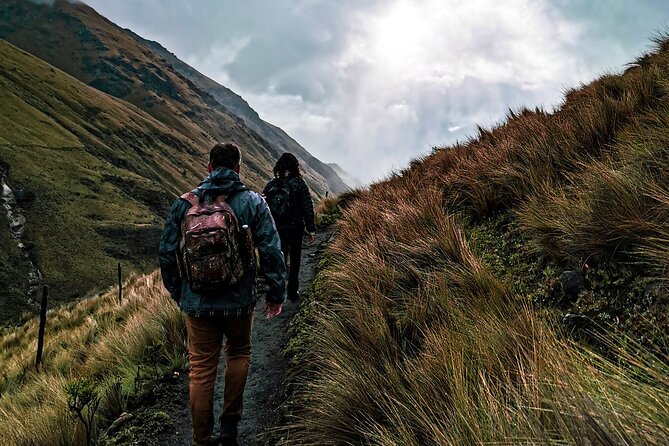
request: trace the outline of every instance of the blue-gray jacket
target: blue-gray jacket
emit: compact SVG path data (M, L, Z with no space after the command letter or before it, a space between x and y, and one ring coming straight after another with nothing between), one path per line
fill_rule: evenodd
M258 249L260 268L263 273L267 287L266 301L272 303L282 303L285 299L285 284L286 268L280 246L280 239L266 202L260 195L247 189L234 171L226 168L219 168L207 176L197 188L214 197L221 193L230 193L227 201L235 212L240 225L248 225L252 232L254 245ZM176 251L181 237L181 223L191 204L180 197L172 204L161 238L159 251L161 272L164 284L174 300L178 302L181 310L187 314L196 316L213 314L230 315L242 315L253 311L257 300L256 272L253 268L236 284L213 295L200 295L193 292L189 284L181 280L178 271Z

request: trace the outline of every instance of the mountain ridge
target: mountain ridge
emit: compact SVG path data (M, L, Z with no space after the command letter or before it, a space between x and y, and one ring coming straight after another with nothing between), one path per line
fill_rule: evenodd
M57 67L97 89L134 104L160 121L174 128L192 140L195 145L209 147L217 140L235 139L246 149L246 160L251 168L249 181L256 187L261 187L281 151L295 151L305 163L305 174L315 193L321 196L328 190L340 192L346 188L337 175L281 131L275 130L258 118L250 121L247 115L258 115L249 107L240 117L223 104L213 95L182 74L146 43L148 41L102 17L91 6L59 0L50 5L38 5L22 0L6 0L0 7L0 37ZM232 92L207 78L211 88L217 91ZM187 65L175 58L182 68Z
M50 5L39 5L25 1L9 0L0 3L0 165L7 187L33 198L16 203L26 221L24 235L26 249L18 249L5 214L0 217L1 270L0 322L15 320L24 311L36 311L35 299L25 291L29 289L27 256L38 267L51 289L54 303L65 302L114 283L116 266L120 261L124 271L148 271L156 267L157 242L164 217L173 198L197 184L206 172L207 151L216 141L235 140L244 150L243 180L251 187L259 191L271 176L272 166L282 150L276 142L270 142L201 88L164 61L160 55L86 5L57 1ZM331 187L328 180L305 161L305 177L318 197L339 186Z
M218 83L182 61L158 42L148 40L130 31L135 37L149 46L159 54L181 74L190 80L199 87L214 97L219 103L244 120L245 123L255 130L267 140L278 146L283 146L288 151L294 154L304 163L310 166L325 178L331 187L329 191L336 194L346 191L348 187L339 174L326 163L313 163L316 159L284 131L280 128L262 120L257 112L251 108L247 101L230 89Z
M363 182L357 178L350 174L345 170L337 163L326 163L342 180L352 188L359 188L363 186Z

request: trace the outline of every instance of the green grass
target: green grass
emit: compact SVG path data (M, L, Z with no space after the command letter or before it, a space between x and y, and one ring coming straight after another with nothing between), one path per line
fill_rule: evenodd
M321 199L315 206L316 221L318 225L326 226L334 224L342 215L342 211L348 208L351 203L360 195L361 191L353 189L335 196Z
M172 198L199 178L195 161L183 137L131 106L101 93L3 41L0 45L0 83L3 99L0 103L0 159L11 187L33 192L36 200L23 206L27 221L24 240L34 246L33 254L50 288L53 303L65 302L114 283L116 263L121 261L126 271L155 269L158 235ZM25 289L16 280L4 282L13 288L2 292L20 304L3 312L3 321L16 321L21 311L27 308L24 300ZM15 249L14 242L7 233L7 224L2 224L1 250L11 254ZM11 262L18 274L25 268L24 261L14 253Z

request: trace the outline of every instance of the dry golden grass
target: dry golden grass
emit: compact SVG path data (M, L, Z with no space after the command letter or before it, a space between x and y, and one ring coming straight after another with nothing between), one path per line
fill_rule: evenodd
M656 52L641 58L622 75L607 75L587 86L568 92L562 108L551 114L538 110L510 111L506 122L491 130L480 129L478 137L465 144L444 148L421 160L414 161L404 173L411 172L442 191L444 205L451 211L465 216L474 222L507 211L512 211L538 252L548 254L557 260L594 258L604 260L643 262L666 275L669 250L666 222L669 211L666 199L669 193L669 104L669 53L666 41L658 37ZM397 183L401 174L385 182L386 186Z
M364 192L342 214L328 260L298 326L293 348L298 411L286 436L286 444L459 445L481 444L630 445L669 445L669 357L619 334L599 334L599 345L606 346L607 357L565 338L557 327L528 307L526 296L515 294L480 263L469 247L460 223L471 225L504 211L515 220L526 243L555 262L582 261L586 258L652 265L647 274L663 277L669 262L669 177L667 167L669 140L669 42L659 42L659 51L643 58L621 76L608 76L569 94L560 110L550 115L540 110L511 113L506 123L465 144L439 150Z
M511 114L507 123L463 145L438 151L384 182L355 193L353 203L324 202L323 209L341 212L338 234L305 312L294 346L298 411L285 438L286 444L459 445L481 444L628 445L668 445L669 437L669 357L617 334L600 334L599 344L606 345L607 357L565 338L557 327L541 318L522 295L514 295L508 286L482 265L469 247L462 226L506 211L512 216L535 251L558 261L591 258L650 264L649 273L662 278L669 263L669 197L667 164L669 140L669 43L660 42L660 52L643 58L622 76L606 76L591 85L569 93L563 107L554 114L530 110ZM26 429L37 425L36 444L65 444L80 441L82 433L66 417L62 384L81 373L102 379L115 375L127 380L147 345L167 336L169 361L183 361L182 322L153 275L137 286L126 316L117 322L112 294L73 306L54 316L54 324L68 330L53 329L44 373L30 372L35 323L3 336L1 344L14 352L1 358L8 366L0 402L0 436L23 445ZM57 431L63 438L52 440L48 431Z
M343 215L338 237L330 251L331 260L317 288L319 309L302 335L309 338L308 347L297 361L306 373L297 383L300 410L287 443L294 444L463 445L478 444L665 444L669 427L669 367L651 355L630 351L630 347L620 348L617 364L556 336L553 330L515 297L476 261L455 218L443 214L440 192L410 173L386 186L378 185Z
M0 388L2 392L0 403L0 437L5 445L62 445L85 444L85 437L82 427L69 416L64 384L78 377L90 377L98 381L102 401L98 423L102 426L120 413L117 400L132 393L138 365L146 364L145 347L164 340L161 364L166 368L182 368L185 364L185 327L179 311L164 291L158 273L135 277L126 282L123 305L118 305L116 292L112 291L49 312L42 367L37 371L34 364L38 323L34 319L15 329L6 329L0 340L2 351L0 362L3 366ZM122 384L118 389L112 384L118 381Z

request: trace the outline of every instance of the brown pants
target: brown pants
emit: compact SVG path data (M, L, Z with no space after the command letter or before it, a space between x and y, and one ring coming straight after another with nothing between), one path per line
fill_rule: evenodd
M214 425L213 403L217 372L223 339L225 335L226 366L223 411L221 417L240 417L242 412L243 394L246 382L251 354L251 333L253 318L253 312L247 315L237 316L209 316L195 317L186 315L186 323L188 334L190 373L190 399L194 444L206 444L210 441Z

